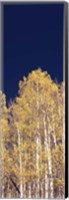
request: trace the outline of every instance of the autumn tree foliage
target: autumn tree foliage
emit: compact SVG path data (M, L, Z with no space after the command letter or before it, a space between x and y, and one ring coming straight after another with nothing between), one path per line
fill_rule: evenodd
M11 103L7 109L6 107L6 103L4 103L5 99L3 101L4 95L0 92L0 107L2 103L2 109L4 113L0 118L0 123L2 127L2 132L0 132L0 137L2 141L3 148L1 152L2 162L0 162L1 167L0 172L2 176L3 185L3 190L0 184L0 197L2 197L2 192L4 197L10 197L15 198L13 197L26 198L64 198L65 192L65 188L64 184L65 180L65 171L64 167L65 163L65 133L64 124L65 120L64 115L65 117L64 108L64 83L58 84L53 81L48 73L44 72L40 69L33 71L27 76L22 78L24 79L19 82L19 87L18 96ZM2 165L4 169L2 170ZM1 177L0 175L0 181Z

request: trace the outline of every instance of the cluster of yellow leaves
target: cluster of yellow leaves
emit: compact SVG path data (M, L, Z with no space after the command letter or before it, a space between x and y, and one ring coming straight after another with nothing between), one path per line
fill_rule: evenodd
M7 182L7 178L14 177L15 177L15 181L21 182L20 181L20 177L22 177L22 182L24 185L24 183L28 184L29 180L31 183L36 180L38 176L40 180L44 181L45 173L49 176L48 163L48 156L51 151L52 166L52 170L54 185L54 195L55 197L55 192L56 186L58 189L57 193L58 191L59 193L59 187L64 187L64 145L63 141L64 131L63 126L64 114L63 110L64 106L63 104L64 100L64 84L58 85L59 84L53 82L50 76L47 72L43 72L39 69L30 73L28 77L24 77L22 81L19 82L19 92L18 90L19 95L12 103L7 110L6 105L6 101L5 97L1 92L0 95L0 100L1 104L0 105L2 109L2 115L0 118L0 123L3 131L2 132L4 140L3 142L4 150L4 159L3 157L4 165L4 173L5 185ZM39 133L38 139L39 139L38 145L39 153L39 163L38 174L40 175L37 175L36 170L36 162L37 146L36 141L37 133L37 129ZM44 116L45 114L46 130L47 137L48 141L50 136L50 146L45 148L44 123ZM22 171L20 171L20 165L22 165ZM38 126L39 124L39 128L38 130ZM55 141L54 143L54 139L55 137Z

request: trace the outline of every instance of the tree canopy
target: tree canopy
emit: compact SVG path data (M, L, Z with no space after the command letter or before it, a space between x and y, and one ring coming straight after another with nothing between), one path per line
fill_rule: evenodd
M40 68L31 72L27 77L23 77L23 79L19 81L19 88L17 97L10 103L7 109L6 102L6 98L4 94L0 92L0 148L0 158L1 156L0 165L0 197L5 197L18 198L16 197L25 198L64 198L65 192L65 168L64 170L65 162L65 129L64 131L65 115L64 106L65 94L64 83L59 84L59 83L53 81L48 73L43 71Z

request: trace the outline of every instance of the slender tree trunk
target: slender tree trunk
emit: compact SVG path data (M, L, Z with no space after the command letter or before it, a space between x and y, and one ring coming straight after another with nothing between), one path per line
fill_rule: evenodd
M28 198L31 198L31 192L32 194L31 187L31 178L30 176L30 180L28 184ZM28 151L28 162L30 162L31 158L31 154L29 149ZM30 123L31 125L31 121L30 119ZM31 169L30 168L30 170L31 170Z
M26 183L25 182L23 186L23 190L24 194L23 197L26 198Z
M36 198L39 198L39 191L40 187L39 182L39 141L38 134L37 132L36 143L36 170L37 178L36 191Z
M45 198L48 198L48 191L49 183L48 176L49 175L45 174Z
M56 134L54 129L53 136L54 144L55 148L57 144L56 139Z
M28 187L29 191L28 189L28 198L31 198L31 182L29 182Z
M11 198L11 193L10 189L9 180L8 181L8 185L7 188L8 186L7 194L7 198Z
M50 144L50 137L49 126L48 128L48 165L49 175L50 179L49 177L50 183L49 182L50 186L50 198L53 198L54 192L53 184L53 180L52 167L52 162L51 155L51 151L50 147L51 149Z
M18 128L18 140L19 152L19 157L20 169L20 198L23 198L23 191L22 178L22 162L21 153L20 144L21 146L20 133Z
M32 192L33 190L32 198L35 198L36 197L36 193L35 188L36 190L35 182L35 180L32 184Z
M2 186L2 198L4 198L4 183Z
M63 102L61 106L61 102L59 102L59 95L58 98L58 106L59 114L59 118L61 121L61 125L63 130L62 133L62 140L61 138L62 142L62 143L64 147L63 152L63 156L64 164L65 166L65 97ZM64 194L61 194L61 191L59 187L59 198L64 198L65 192L65 186L63 186L63 188ZM61 174L61 177L65 180L65 171L64 174L63 177ZM60 109L60 105L62 108L62 112ZM60 177L58 174L58 179ZM64 168L64 172L65 170Z
M26 188L25 175L23 178L23 183L24 181L23 186L23 198L26 198ZM23 169L23 175L26 171L26 159L24 158L25 159ZM27 151L26 153L26 149L24 153L24 154L26 158Z
M36 136L36 171L37 177L36 190L36 198L39 198L40 197L39 193L40 189L40 185L39 172L39 166L40 152L40 138L39 125L39 103L38 99L39 95L38 97L39 93L38 95L39 91L38 86L37 84L37 123Z
M43 182L42 180L40 184L41 188L41 194L40 198L43 198L44 196L43 186Z
M18 142L19 154L19 158L20 172L20 198L23 198L23 190L22 177L22 161L21 148L21 142L20 133L17 123L16 124L18 135Z
M46 152L48 149L48 141L47 136L46 123L45 111L43 112L44 114L44 148ZM45 166L46 171L45 169L45 198L48 198L48 188L49 182L47 172L47 170ZM49 161L49 158L48 159Z

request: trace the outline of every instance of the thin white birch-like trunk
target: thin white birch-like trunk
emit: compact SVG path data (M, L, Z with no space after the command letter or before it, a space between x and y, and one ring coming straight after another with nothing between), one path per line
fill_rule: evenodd
M46 124L46 119L45 115L46 115L45 111L43 112L44 116L43 120L44 122L44 148L46 152L48 149L48 141L47 137ZM49 181L47 173L47 168L45 171L45 198L48 198L48 189ZM48 157L48 159L49 159L49 158Z
M31 192L32 194L31 187L31 179L28 184L28 198L31 198ZM30 161L30 150L28 153L29 163ZM31 124L31 119L30 121L30 126Z
M62 120L62 125L61 123L63 131L62 134L62 143L64 146L63 154L64 164L65 162L65 97L63 103L62 105L61 105L59 101L59 94L58 97L58 106L59 116L60 120ZM65 193L65 186L63 186L64 194L62 195L61 196L61 192L59 188L59 198L64 198ZM61 112L60 110L60 106L62 106L62 110ZM64 177L61 177L65 179L65 174L64 172ZM65 172L65 167L64 169ZM61 119L63 118L63 120ZM63 165L65 166L65 164ZM61 113L62 113L62 114L61 115Z
M23 198L23 190L22 177L22 162L21 149L21 142L20 133L17 123L16 124L18 135L18 142L19 154L19 158L20 172L20 198Z
M37 86L37 123L36 136L36 172L37 176L36 187L36 198L39 198L40 197L39 193L40 189L40 185L39 174L39 165L40 151L40 139L39 126L39 113L38 115L39 109L39 107L38 94L39 96L38 91L39 93L38 84Z
M20 169L20 198L23 198L23 191L22 178L22 162L21 153L20 144L21 146L20 133L18 129L18 140L19 152L19 157Z
M26 195L26 186L25 177L23 177L23 182L24 180L23 187L23 198L27 198ZM24 164L23 171L24 174L26 171L26 159L25 159L24 163L25 162ZM26 156L27 153L25 149L24 155Z
M44 193L43 186L43 182L42 180L40 186L41 184L41 194L40 198L44 198Z
M39 198L39 191L40 187L39 182L39 140L38 136L39 138L38 133L37 131L36 144L36 170L37 178L36 191L36 198ZM38 122L37 121L37 123L38 123Z
M9 182L8 180L8 187L7 194L7 198L11 198L11 194Z
M28 198L31 198L31 191L32 193L31 188L31 179L28 184Z
M48 186L49 182L47 172L45 175L45 197L47 200L48 196Z
M54 146L56 147L57 143L55 130L55 126L54 128L53 135Z
M28 198L31 198L31 182L29 182L28 187Z
M49 131L50 130L46 131L46 125L45 112L44 113L44 137L45 135L44 140L45 138L44 142L45 150L48 150L48 168L50 179L50 184L49 182L49 180L46 172L45 177L45 198L48 198L49 197L48 190L48 184L49 184L51 185L49 186L50 188L50 198L53 198L53 191L54 193L53 189L54 191L53 186L53 180L52 167L51 151L50 146L50 135Z
M50 125L48 128L48 167L50 179L48 180L50 180L49 185L50 183L50 198L53 198L54 194L54 191L53 180L52 167L52 162L51 155L50 142L50 134L49 129Z
M33 192L32 198L35 198L36 197L36 193L35 188L36 190L36 186L35 183L36 185L35 180L32 184L32 188Z
M33 193L32 198L37 198L36 192L36 188L37 180L33 179L32 187ZM35 161L34 163L35 167L34 169L37 174L36 167L36 147L35 150L33 154L33 157ZM36 137L35 139L35 145L36 143Z
M26 183L24 183L23 188L23 193L24 191L23 197L26 198Z
M25 177L23 175L23 182L22 180L23 184L22 182L23 194L23 198L26 198L26 188ZM25 166L22 167L22 174L24 174L25 173L26 161L25 159ZM23 155L24 155L24 154L23 153Z
M2 198L4 198L4 183L1 184L3 184L2 187Z

